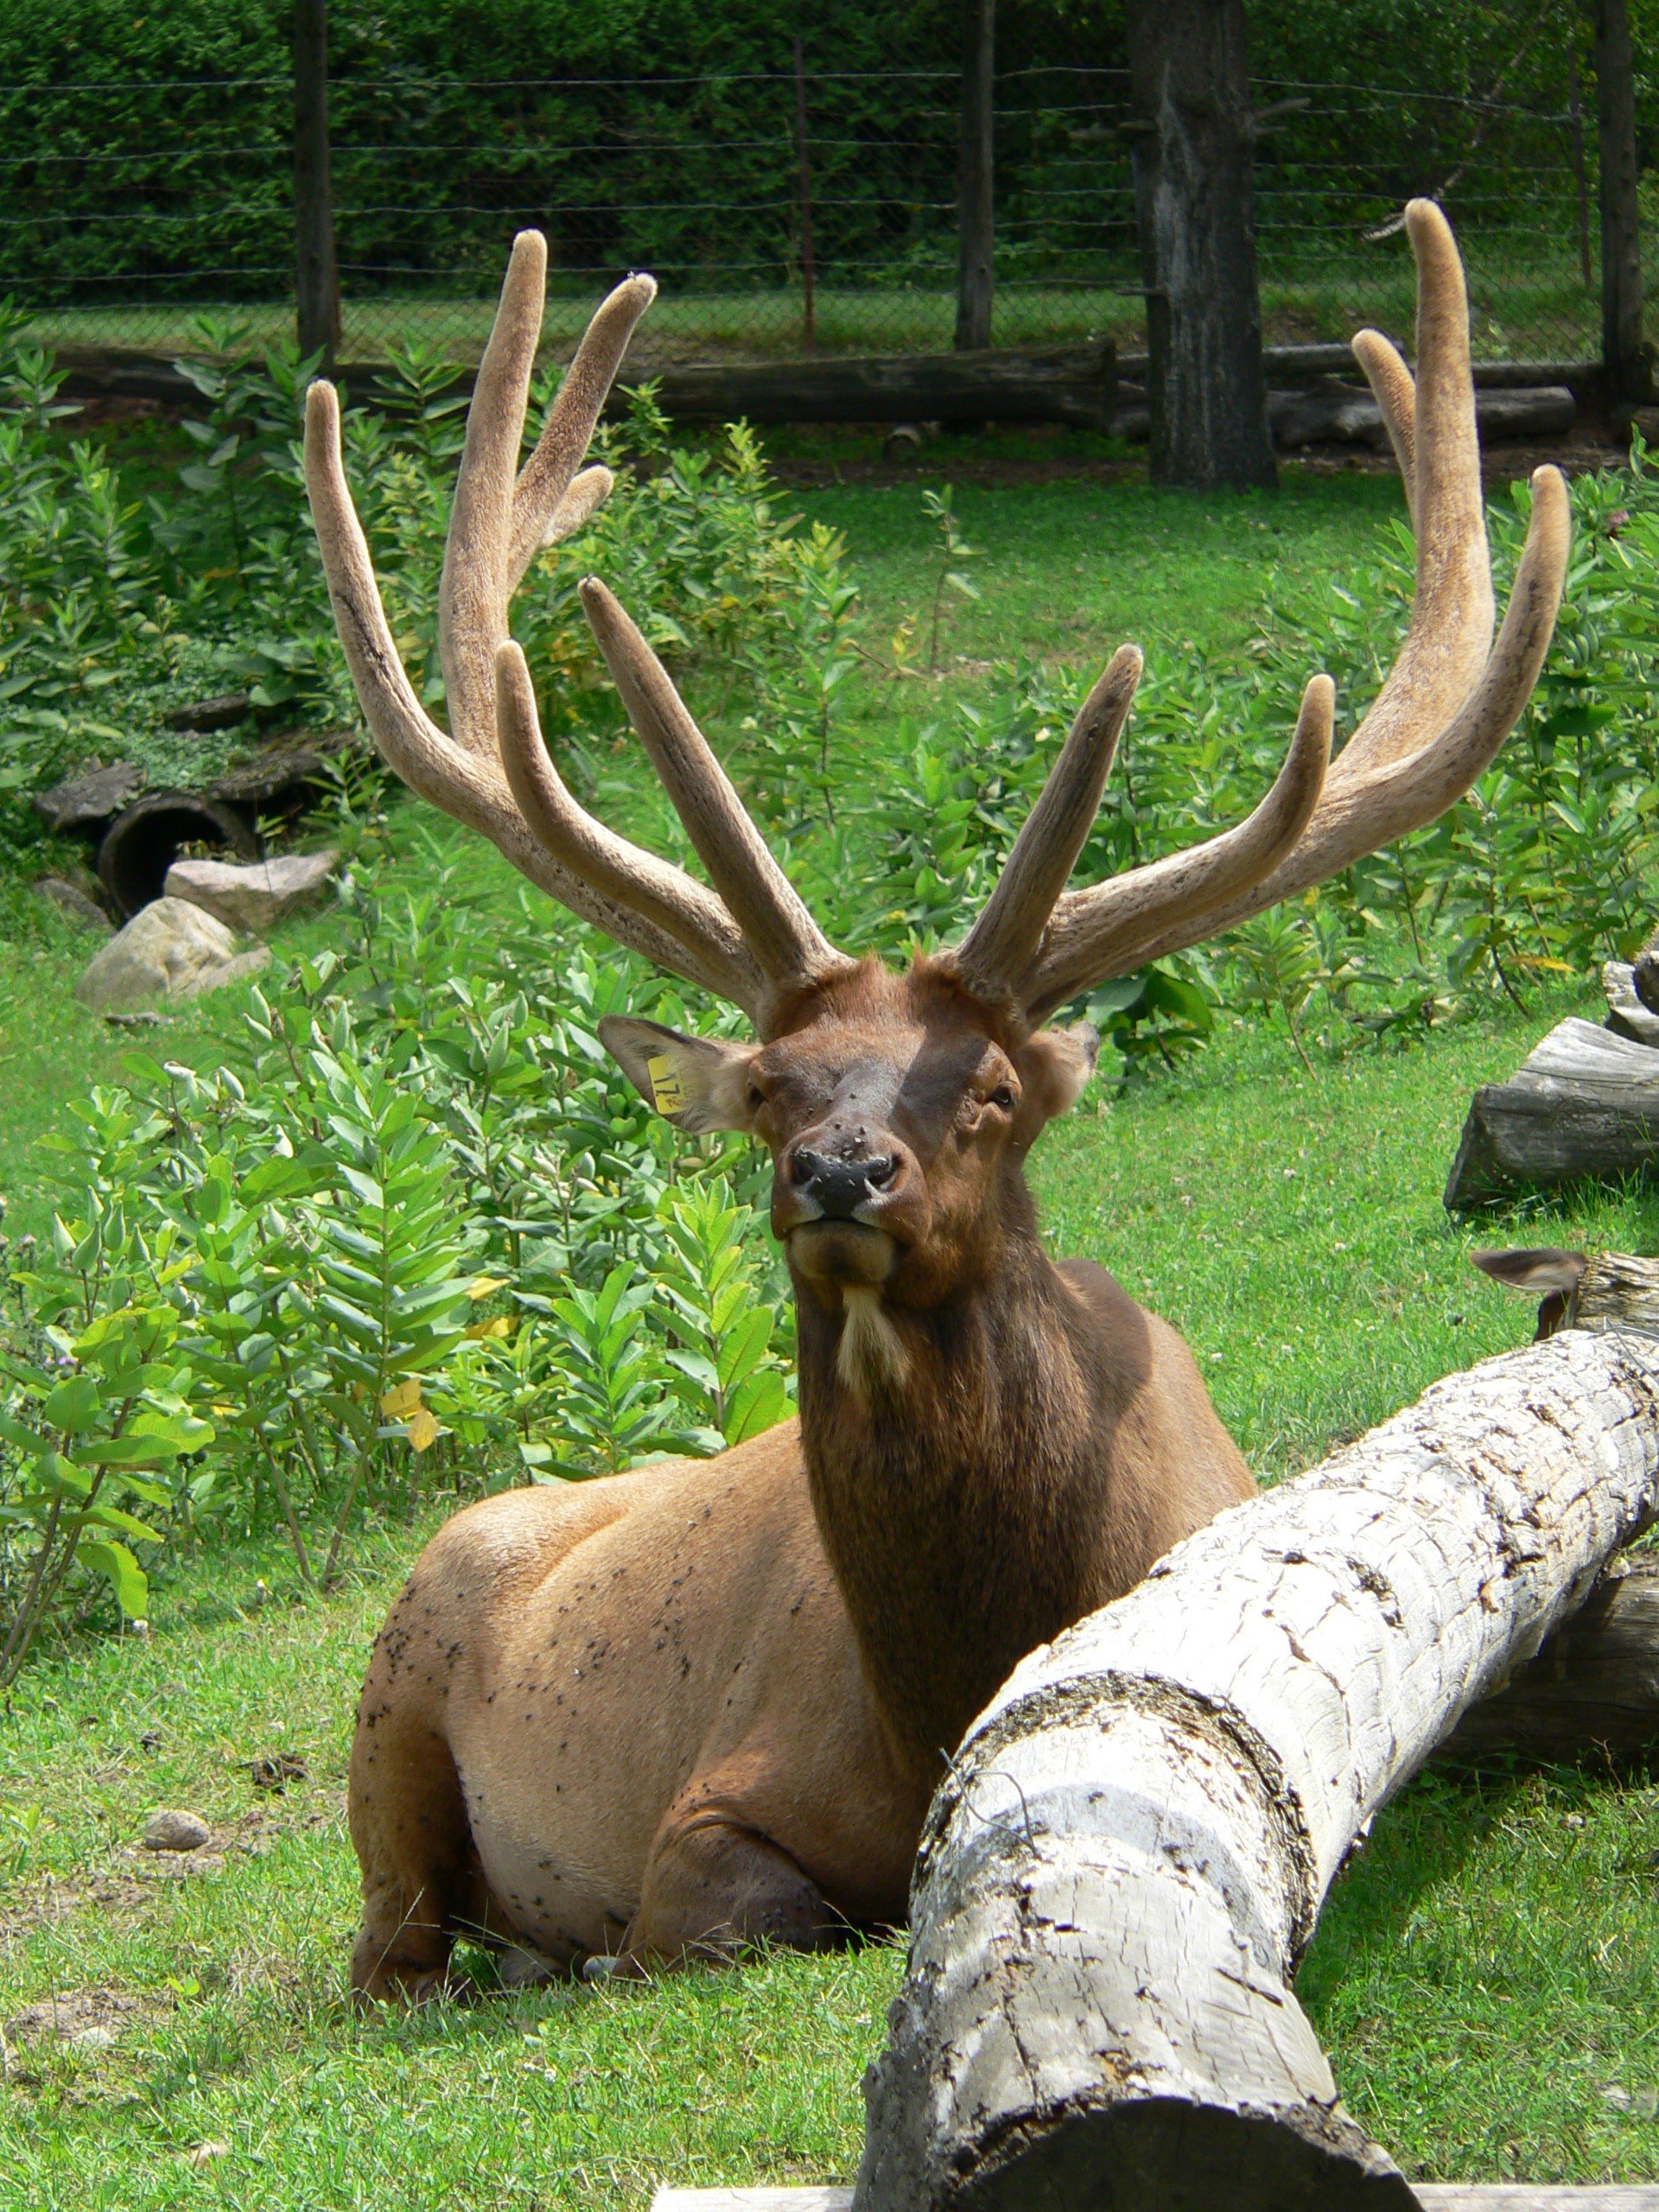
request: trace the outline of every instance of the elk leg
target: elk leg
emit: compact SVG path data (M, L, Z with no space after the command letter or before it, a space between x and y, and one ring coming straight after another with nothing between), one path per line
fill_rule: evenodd
M790 1854L760 1832L730 1818L706 1818L660 1837L645 1869L639 1908L624 1937L622 1955L611 1970L625 1978L639 1978L651 1967L693 1961L728 1961L741 1949L764 1942L799 1950L824 1948L845 1931L817 1885Z
M449 1745L422 1714L400 1710L391 1697L379 1695L372 1674L363 1700L351 1764L348 1808L350 1829L362 1872L363 1914L350 1965L351 1988L359 1999L419 2003L447 1993L449 1960L458 1923L478 1887L463 1795Z

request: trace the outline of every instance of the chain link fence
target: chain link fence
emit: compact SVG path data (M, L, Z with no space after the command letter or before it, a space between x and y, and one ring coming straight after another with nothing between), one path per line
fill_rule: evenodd
M334 198L346 359L373 359L414 343L463 361L480 349L511 234L528 224L547 231L552 251L549 345L567 348L602 289L632 267L652 270L664 292L642 334L635 365L789 356L804 346L804 216L810 226L818 352L946 351L954 330L958 77L934 70L530 80L399 76L337 79L331 89ZM1409 336L1412 276L1397 211L1415 191L1440 197L1457 226L1470 273L1477 352L1487 358L1590 359L1599 345L1593 136L1572 83L1554 106L1360 85L1259 82L1256 219L1265 335L1269 343L1343 340L1363 321ZM292 333L291 81L252 78L0 87L0 288L33 314L35 334L54 346L200 351L286 340ZM1144 343L1124 72L1082 67L1013 71L998 78L995 344L1017 346L1110 335L1125 349Z

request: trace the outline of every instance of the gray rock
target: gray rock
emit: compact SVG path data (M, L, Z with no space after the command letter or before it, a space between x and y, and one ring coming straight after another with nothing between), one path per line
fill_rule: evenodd
M148 1851L187 1852L198 1850L211 1841L211 1830L207 1821L195 1813L183 1809L173 1808L156 1811L147 1821L140 1840Z
M131 763L118 763L109 766L101 766L34 796L33 804L53 829L60 832L93 827L107 822L133 801L144 790L145 771Z
M49 875L39 879L33 887L38 895L53 905L64 918L78 926L91 929L107 937L114 927L103 908L80 887L63 877Z
M232 934L220 923L186 900L164 897L143 909L92 959L73 988L76 999L97 1012L127 1011L157 999L188 999L244 979L265 965L270 955L264 945L238 954Z
M165 878L165 895L169 899L184 899L232 928L261 935L286 916L321 899L338 863L338 853L327 851L313 855L289 855L247 865L200 859L174 862Z

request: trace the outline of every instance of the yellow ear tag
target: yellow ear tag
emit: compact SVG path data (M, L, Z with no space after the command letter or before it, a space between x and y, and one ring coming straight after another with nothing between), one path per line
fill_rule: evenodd
M673 1061L665 1055L651 1055L645 1062L652 1087L654 1107L660 1114L669 1116L683 1110L687 1103L679 1073Z

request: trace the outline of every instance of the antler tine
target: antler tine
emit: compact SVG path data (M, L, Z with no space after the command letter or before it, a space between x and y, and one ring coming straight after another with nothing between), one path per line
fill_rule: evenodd
M1181 921L1135 944L1132 960L1101 973L1123 972L1225 929L1330 877L1379 846L1439 818L1489 766L1529 699L1551 642L1570 550L1572 506L1560 472L1546 465L1532 476L1533 513L1503 626L1479 683L1446 728L1430 743L1338 786L1334 769L1314 817L1302 840L1274 873L1225 906L1207 911L1197 929Z
M457 746L490 759L496 753L494 661L497 646L506 635L514 493L531 374L541 328L546 267L546 242L539 232L526 231L516 237L488 340L477 372L455 486L440 587L438 637L451 733Z
M1273 787L1243 823L1199 846L1148 864L1092 891L1072 893L1058 902L1039 961L1023 979L1020 995L1033 1019L1039 1019L1090 983L1144 964L1141 940L1149 924L1176 912L1185 917L1205 914L1242 888L1260 880L1295 849L1319 804L1329 760L1333 723L1334 687L1327 675L1319 675L1306 687L1292 741ZM1185 942L1209 930L1194 930Z
M494 651L491 646L488 702L470 697L474 737L490 741L470 747L448 737L427 715L401 663L375 580L370 553L345 475L338 397L331 385L317 381L307 393L304 454L308 489L336 622L362 711L386 763L417 793L491 840L514 867L556 899L628 949L735 1003L757 1019L771 988L732 921L703 886L614 837L582 813L559 783L552 813L563 825L551 849L541 844L507 785L497 752ZM480 435L467 495L475 518L492 481L499 492L505 443ZM516 327L515 343L523 355L526 267L535 291L541 281L538 239L511 271L505 304ZM579 508L590 512L606 472L590 470L575 478L553 508L556 524ZM487 618L494 580L487 561L472 563L467 583L480 587L471 604ZM505 558L505 525L499 511L493 519L494 557ZM485 411L500 423L500 378L485 393ZM468 675L483 640L469 639ZM566 864L566 852L584 856L582 867ZM514 755L521 760L532 748L520 741ZM499 602L505 632L505 591Z
M521 815L543 849L597 894L621 906L630 907L685 944L689 954L724 963L721 995L752 1010L764 995L764 982L729 913L715 896L683 871L614 834L579 807L545 747L527 661L520 645L510 640L499 648L496 662L497 717L503 766Z
M1419 283L1419 379L1415 388L1396 353L1376 334L1363 334L1355 347L1372 382L1412 496L1419 543L1417 585L1408 636L1376 702L1331 768L1296 838L1275 848L1264 833L1245 866L1243 830L1096 887L1064 893L1021 995L1033 1014L1089 984L1211 936L1324 879L1369 851L1438 817L1481 774L1525 705L1549 640L1564 576L1569 524L1564 486L1551 469L1535 475L1533 519L1502 638L1492 648L1493 611L1468 347L1466 296L1457 249L1443 215L1432 202L1413 201L1406 213ZM1299 740L1317 702L1309 686Z
M968 988L989 999L1013 988L1026 971L1093 823L1122 728L1128 715L1144 663L1138 647L1125 645L1114 656L1085 701L1002 869L991 896L952 959Z
M1416 513L1415 450L1415 390L1410 371L1392 342L1381 333L1366 327L1355 335L1351 346L1379 404L1400 472L1414 531Z
M597 310L563 378L539 440L518 475L513 495L508 588L514 589L537 551L570 535L607 494L613 484L609 470L597 467L577 474L635 326L657 296L654 278L636 274L614 289Z
M779 995L855 964L830 944L771 853L655 652L613 595L595 578L587 578L579 586L588 619L625 707L692 842L749 949Z
M1495 626L1469 347L1468 306L1461 262L1446 219L1433 201L1410 201L1405 222L1419 270L1418 378L1411 404L1413 519L1417 538L1416 585L1408 634L1385 683L1332 768L1332 783L1338 786L1381 762L1398 758L1438 730L1465 701L1486 661ZM1377 397L1399 452L1395 416L1404 427L1403 363L1401 378L1386 374Z

